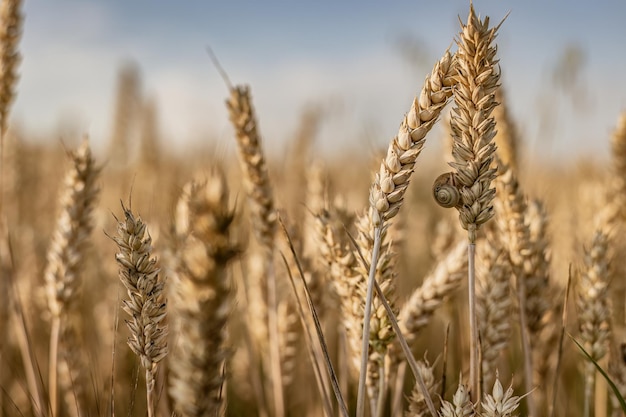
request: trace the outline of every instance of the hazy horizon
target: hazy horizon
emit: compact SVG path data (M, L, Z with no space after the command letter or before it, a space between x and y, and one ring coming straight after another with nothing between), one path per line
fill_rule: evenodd
M468 1L379 3L372 1L356 3L322 2L310 3L234 1L222 4L194 1L182 3L138 2L76 2L61 0L53 2L26 2L18 94L11 117L29 136L56 142L59 129L67 126L90 135L96 147L102 147L111 135L117 73L123 62L132 61L141 69L144 96L157 98L161 136L173 150L212 137L231 147L232 138L224 103L228 91L204 49L210 44L234 83L250 84L262 133L270 152L281 148L297 128L301 110L310 103L331 108L318 138L322 149L383 146L392 136L429 70L457 35L459 14L465 20L469 5ZM507 102L525 141L533 151L541 144L542 156L557 158L588 155L601 157L607 155L610 135L620 113L626 108L626 91L615 85L626 69L621 40L626 38L626 27L622 25L626 4L619 1L592 2L488 1L474 1L475 9L496 23L510 12L497 37Z

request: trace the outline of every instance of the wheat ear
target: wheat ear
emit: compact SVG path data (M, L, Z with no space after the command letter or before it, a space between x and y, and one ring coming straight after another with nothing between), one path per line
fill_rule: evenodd
M474 409L470 397L467 386L463 385L460 381L458 387L453 397L452 403L445 400L442 401L442 405L440 411L439 416L444 417L469 417L474 415Z
M488 232L485 241L480 244L483 249L478 255L477 276L477 310L479 326L481 337L481 348L483 391L487 392L486 386L490 386L492 382L489 377L495 374L500 353L508 344L511 330L510 320L512 309L510 283L511 270L506 251L502 247L495 233Z
M623 342L618 344L612 342L610 354L609 371L611 377L622 397L626 399L626 343ZM619 417L623 416L618 400L614 394L611 398L613 409L612 417Z
M495 147L493 140L495 133L495 122L490 113L496 105L495 94L500 76L496 56L496 48L493 44L498 27L490 28L488 16L481 22L471 3L467 24L461 23L461 32L457 40L458 49L456 54L458 71L454 93L455 107L452 111L451 128L453 139L452 154L454 161L449 164L455 169L454 178L459 190L461 202L457 205L461 226L468 231L468 279L470 346L470 385L472 395L479 400L479 363L478 330L476 321L475 302L475 276L474 265L476 234L479 227L490 219L494 215L492 203L496 191L490 187L497 174L491 165L494 157Z
M519 153L519 147L520 141L516 126L510 113L503 88L502 86L496 90L496 100L499 104L492 112L498 128L494 138L495 143L497 147L497 153L500 159L517 173L520 158Z
M61 386L61 390L67 395L76 392L76 402L70 397L66 404L70 413L80 415L85 413L85 401L83 389L86 381L83 367L79 360L81 353L77 346L77 335L74 325L79 316L77 302L82 281L82 264L84 260L87 241L93 227L92 213L99 191L96 185L100 169L96 166L86 139L79 148L69 155L73 165L67 173L64 180L64 188L60 197L61 209L49 251L45 274L48 305L51 316L51 325L49 365L49 381L50 403L53 416L57 416L59 411L57 381Z
M608 296L609 258L608 235L601 229L595 232L590 248L586 252L584 258L584 267L579 278L576 303L578 308L580 336L582 344L593 360L597 362L603 358L607 353L610 334L610 313ZM595 375L595 366L590 362L585 362L585 391L583 412L585 417L589 416Z
M237 86L230 89L230 97L226 102L230 118L235 131L241 168L243 172L243 179L248 198L253 233L262 247L265 265L265 282L267 290L268 324L270 355L270 369L273 389L274 411L277 416L281 417L285 415L285 405L281 371L280 366L280 350L278 340L278 325L277 310L278 306L276 278L273 266L274 241L277 228L277 218L267 166L261 143L261 139L251 99L250 91L247 86Z
M0 6L0 213L4 215L3 206L4 184L4 148L5 136L8 125L8 117L12 103L16 95L15 90L18 79L17 69L21 60L21 56L19 52L18 46L21 35L23 19L23 15L21 11L22 0L3 0Z
M485 395L484 401L482 403L483 412L481 413L481 417L513 417L515 412L519 406L521 398L513 395L513 389L511 385L505 392L496 372L496 376L492 391L490 394Z
M529 315L528 304L528 289L531 285L535 287L534 291L542 287L543 279L535 276L533 260L533 247L530 240L530 232L525 222L527 207L526 201L514 172L507 166L501 166L502 172L497 181L499 197L497 201L500 215L500 227L505 237L505 244L508 250L508 256L516 279L519 313L520 329L524 359L525 384L527 392L531 392L533 377L532 350L528 319ZM534 310L541 308L541 312L533 311L532 315L541 318L546 309L543 305L536 303ZM530 415L536 415L531 395L527 399ZM540 320L533 320L538 324Z
M408 411L405 415L405 417L420 417L427 416L429 412L426 400L422 392L417 385L415 386L408 400ZM435 378L434 371L434 364L432 365L425 359L418 362L419 371L428 390L429 395L433 398L435 397L440 384Z
M613 170L611 178L612 182L610 190L612 198L608 199L613 210L622 222L626 221L626 112L623 112L620 116L616 127L613 133L611 141L612 159Z
M398 134L391 142L370 191L368 212L361 216L364 220L359 223L368 226L359 228L359 242L373 242L360 247L370 265L366 292L362 338L360 375L357 398L357 417L364 416L365 387L368 364L370 327L374 282L378 268L378 259L383 237L390 219L397 214L402 204L414 167L415 162L423 147L426 135L434 125L451 95L451 86L453 82L454 67L452 55L447 51L427 77L419 97L414 100L410 110L401 124Z
M410 297L401 308L398 318L402 331L409 345L414 344L421 329L426 326L435 312L448 296L458 289L463 278L467 272L466 245L464 241L450 247L446 255L437 264L435 268L423 281L422 285L413 292Z
M21 56L18 49L18 46L21 35L23 16L21 10L22 0L3 0L0 6L0 44L1 46L0 59L0 135L4 138L8 124L8 116L11 105L15 97L15 87L18 79L17 68L21 60Z
M167 339L167 327L164 321L167 314L167 308L164 292L164 281L160 276L156 258L152 257L152 240L147 230L147 226L140 218L136 218L130 209L121 206L125 217L121 220L118 219L117 236L113 237L119 251L115 256L119 269L119 277L127 292L128 298L122 301L122 308L132 318L126 322L131 334L127 344L140 359L141 365L145 369L147 404L148 417L155 417L156 379L159 362L168 354Z
M170 392L181 415L192 417L217 415L222 405L221 391L224 380L222 369L229 355L226 343L227 322L232 308L231 281L227 265L239 251L229 236L234 212L229 208L227 184L223 175L219 170L212 170L205 181L187 183L177 206L177 224L181 226L176 232L181 244L178 250L176 270L172 286L172 314L175 318L177 346L173 349L169 359L170 379Z

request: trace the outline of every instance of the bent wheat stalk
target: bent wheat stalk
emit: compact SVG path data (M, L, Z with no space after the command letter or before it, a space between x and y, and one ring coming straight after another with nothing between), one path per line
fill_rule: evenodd
M427 134L437 121L439 116L452 94L453 75L454 71L453 57L447 50L443 57L438 61L430 75L427 76L419 98L415 98L413 105L401 124L398 134L390 143L385 159L381 163L380 169L370 190L368 215L373 229L372 247L362 248L372 255L365 257L371 259L368 277L364 313L362 340L361 365L357 398L357 417L363 417L365 410L365 386L368 363L370 325L373 292L383 232L388 226L387 222L397 214L402 204L414 167L415 162L423 147ZM370 240L369 235L358 241Z

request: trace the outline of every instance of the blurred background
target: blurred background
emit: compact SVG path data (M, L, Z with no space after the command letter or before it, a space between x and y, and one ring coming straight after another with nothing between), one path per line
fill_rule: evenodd
M163 145L174 151L209 140L228 148L234 146L224 103L228 90L206 53L207 45L214 50L233 83L250 83L268 152L278 152L296 130L303 107L314 105L326 109L318 141L321 152L360 148L373 149L388 143L431 66L451 43L459 28L458 17L466 19L468 0L429 1L291 2L286 1L172 2L84 1L56 0L52 2L26 2L20 82L12 120L30 141L55 142L64 136L88 133L96 151L105 149L113 127L117 76L121 67L131 65L140 76L141 95L154 102ZM541 155L555 162L572 157L608 157L608 138L621 111L626 107L626 89L622 88L626 64L623 41L626 37L626 2L619 0L601 1L528 1L476 0L475 7L496 22L510 14L501 28L498 41L504 85L510 109L531 155L541 146Z

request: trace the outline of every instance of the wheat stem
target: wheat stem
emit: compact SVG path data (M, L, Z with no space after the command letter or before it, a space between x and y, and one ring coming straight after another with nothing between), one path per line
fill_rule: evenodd
M365 390L369 353L370 315L371 317L373 291L374 287L376 271L381 243L381 227L375 227L374 232L374 242L372 252L372 258L369 270L364 312L363 330L362 333L361 360L357 396L357 406L356 417L362 417L365 415Z
M469 288L468 295L469 308L470 336L471 343L470 346L470 383L472 393L477 399L481 398L480 391L480 373L481 365L479 361L480 350L478 332L478 327L476 311L476 297L475 290L476 286L475 267L475 259L476 247L475 243L469 243L468 248L468 284Z

